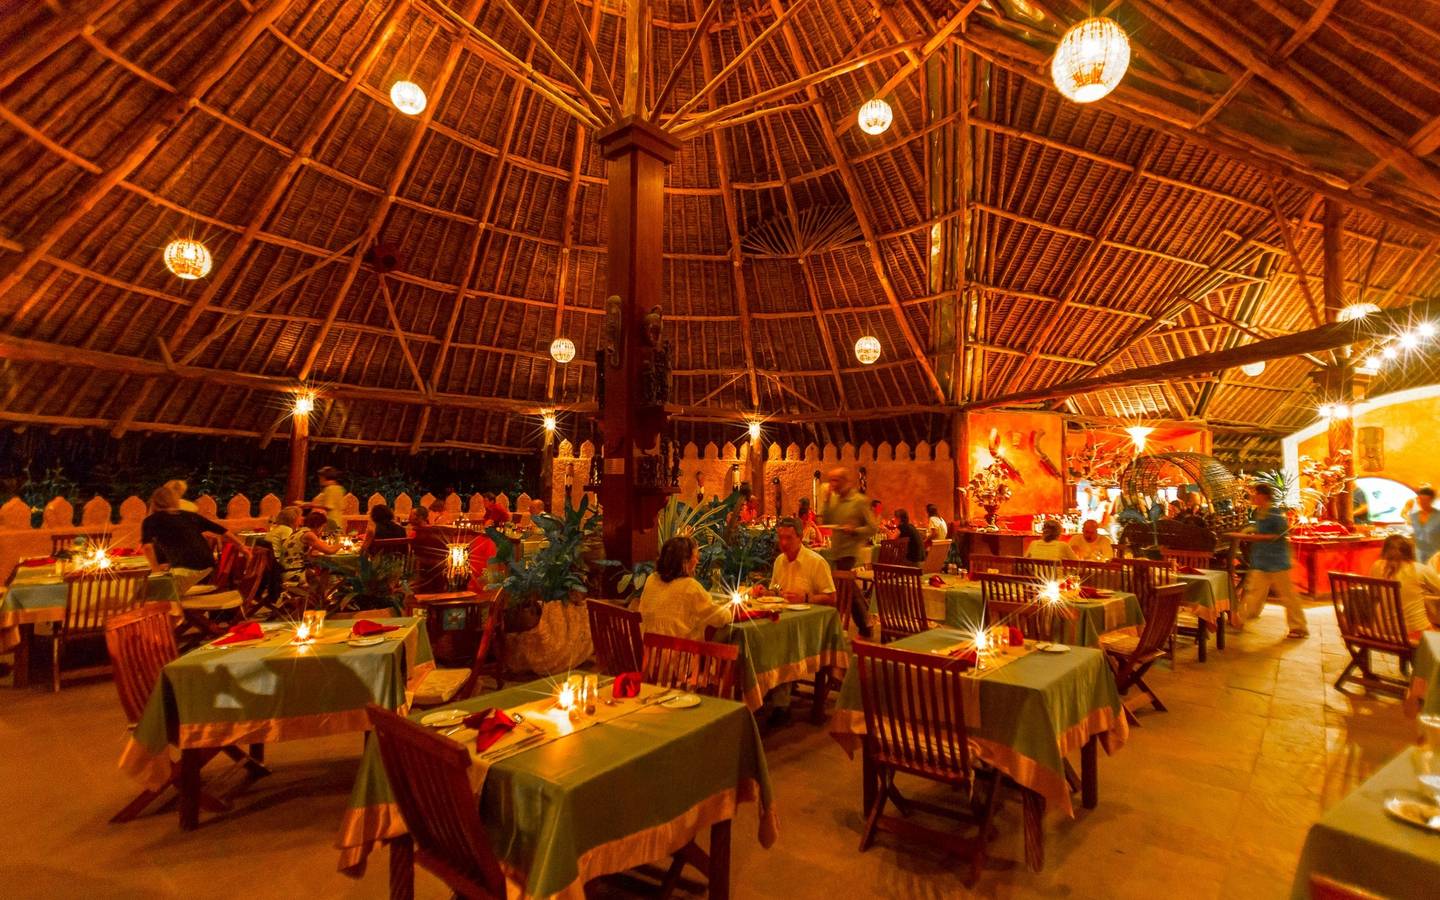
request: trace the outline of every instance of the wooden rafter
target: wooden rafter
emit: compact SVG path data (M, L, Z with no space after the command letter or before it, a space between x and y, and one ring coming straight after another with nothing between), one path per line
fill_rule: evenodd
M687 43L681 54L674 63L668 77L652 102L649 117L651 121L655 121L663 111L664 106L670 94L678 84L680 78L697 50L706 40L710 24L719 8L721 0L710 0L698 19ZM705 77L707 81L712 77L707 73Z

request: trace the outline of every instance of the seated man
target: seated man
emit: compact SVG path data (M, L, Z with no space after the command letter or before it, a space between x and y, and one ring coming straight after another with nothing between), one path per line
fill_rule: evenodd
M141 523L141 545L152 571L158 571L165 563L187 587L197 582L215 567L215 559L205 534L215 534L236 545L242 557L248 560L250 552L240 537L226 527L198 514L180 509L179 499L170 488L161 487L151 495L150 512Z
M1097 521L1088 518L1083 524L1081 534L1072 537L1068 545L1078 560L1089 561L1110 561L1114 555L1113 543L1108 535L1100 534Z
M787 517L779 521L776 531L779 550L774 565L770 582L775 592L788 602L833 605L835 601L835 586L828 562L817 553L804 545L801 538L803 526L796 519ZM791 685L787 683L778 686L767 695L766 703L770 710L770 725L780 724L788 719L791 696Z

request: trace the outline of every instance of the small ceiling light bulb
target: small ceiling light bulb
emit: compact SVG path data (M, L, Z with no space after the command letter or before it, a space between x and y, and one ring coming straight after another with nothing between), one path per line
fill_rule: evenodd
M1154 427L1142 426L1132 426L1125 429L1131 438L1137 452L1143 452L1146 447L1146 441L1149 435L1154 431Z
M1362 366L1363 369L1371 371L1378 371L1382 366L1382 360L1378 355L1371 354L1364 359Z
M308 415L312 413L314 409L314 395L308 394L299 394L295 399L294 404L294 415Z
M1436 327L1433 323L1427 322L1421 322L1415 329L1416 333L1422 338L1428 339L1434 337L1436 333Z
M542 419L542 423L543 427L546 432L555 432L557 425L557 420L555 414L545 414Z
M1380 311L1380 307L1373 303L1364 302L1348 304L1341 309L1337 315L1338 321L1347 322L1362 319L1371 314Z
M1318 407L1317 411L1320 417L1328 419L1334 415L1334 407L1330 404L1322 404Z
M889 129L893 121L893 112L891 107L884 99L874 98L862 105L857 116L859 128L866 133L872 135L879 135Z
M1265 372L1266 366L1265 360L1253 363L1247 364L1241 367L1241 371L1247 376L1252 377L1257 377Z
M1386 346L1381 353L1384 360L1391 360L1397 358L1399 352L1392 346Z
M1417 348L1420 342L1419 336L1413 332L1405 332L1400 335L1398 342L1403 349L1409 350Z
M576 348L574 342L568 338L563 336L553 339L549 349L550 354L555 361L562 365L569 363L576 356Z
M748 425L748 431L749 437L752 442L759 441L761 434L761 425L759 421L751 421Z
M882 348L880 341L875 336L867 335L858 339L854 347L854 352L858 361L865 365L870 365L876 362L881 356Z

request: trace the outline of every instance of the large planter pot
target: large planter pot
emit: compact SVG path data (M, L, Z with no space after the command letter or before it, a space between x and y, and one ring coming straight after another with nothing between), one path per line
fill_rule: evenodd
M552 675L568 672L592 657L594 652L584 599L573 602L556 601L541 603L537 624L531 629L515 632L507 630L505 644L506 666L509 671L529 671L541 675Z

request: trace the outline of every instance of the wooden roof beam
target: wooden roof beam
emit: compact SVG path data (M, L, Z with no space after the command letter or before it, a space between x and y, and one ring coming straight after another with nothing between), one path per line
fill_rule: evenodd
M710 25L719 7L721 0L711 0L695 24L690 37L680 56L673 65L669 75L652 102L648 117L652 122L657 120L670 94L678 84L680 78L689 62L706 37ZM707 72L706 77L707 82L713 77Z
M62 237L120 181L126 178L144 162L160 143L161 139L182 121L187 108L186 102L172 95L154 100L140 115L121 146L118 158L101 175L67 194L61 202L65 209L50 220L39 234L25 239L26 248L0 280L0 296L8 294ZM180 97L201 97L240 60L262 33L285 12L291 0L266 0L225 43L203 61L180 87Z
M100 21L119 4L120 0L98 0L98 2L83 2L70 4L68 9L53 13L55 17L40 27L22 34L6 48L6 65L0 73L0 92L8 87L20 77L73 40L93 32ZM18 15L12 11L8 15Z

